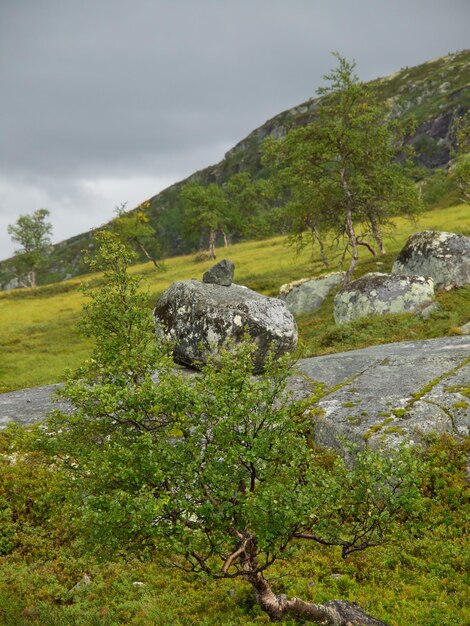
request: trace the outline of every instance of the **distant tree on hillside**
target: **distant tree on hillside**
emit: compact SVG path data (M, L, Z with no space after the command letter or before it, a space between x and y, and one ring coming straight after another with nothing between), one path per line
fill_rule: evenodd
M396 121L387 118L388 110L376 97L368 86L360 82L354 71L355 65L335 53L339 66L324 78L330 84L317 90L318 94L324 96L318 103L315 121L307 126L291 130L284 139L267 141L264 150L264 162L273 168L279 192L286 198L286 214L290 221L292 231L302 246L306 234L321 243L326 232L330 232L340 241L345 241L344 256L350 254L350 262L346 274L346 282L351 281L358 259L360 246L364 246L373 254L384 251L383 230L394 215L415 213L420 205L418 195L412 181L406 176L403 165L398 159L404 156L402 145L403 131Z
M25 287L36 288L37 273L44 261L47 252L51 244L52 225L48 220L50 213L47 209L40 209L29 215L21 215L15 223L8 226L8 232L14 242L21 246L15 251L15 257L13 263L16 276L20 284Z
M132 211L126 211L126 203L121 204L121 206L115 208L116 217L111 221L109 227L111 231L118 235L122 242L130 247L139 254L142 253L146 258L152 262L157 269L162 266L159 262L160 250L160 246L155 229L151 226L144 210L149 206L148 202L141 205Z
M184 222L183 231L187 237L199 236L201 248L208 250L210 259L216 259L215 251L217 234L221 234L224 241L224 246L229 246L228 230L231 220L228 201L222 188L213 182L206 187L197 182L189 182L180 193L179 199L183 207Z
M269 189L269 182L264 179L254 180L250 173L245 171L233 175L223 187L229 206L233 228L242 236L255 237L262 237L273 233L273 204Z

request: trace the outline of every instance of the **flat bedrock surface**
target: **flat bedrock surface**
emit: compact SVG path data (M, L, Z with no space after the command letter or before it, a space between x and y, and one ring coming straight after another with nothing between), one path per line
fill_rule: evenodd
M470 336L458 336L420 341L386 344L363 349L299 360L289 385L295 397L305 397L312 393L313 381L323 382L325 394L319 402L321 414L316 420L315 430L317 442L341 448L341 439L345 438L359 443L379 441L385 436L400 439L404 436L416 440L429 431L447 432L462 436L468 434L470 425L470 399L458 392L460 387L470 385L470 342ZM51 399L55 385L0 394L0 429L10 421L25 425L41 420L55 404Z

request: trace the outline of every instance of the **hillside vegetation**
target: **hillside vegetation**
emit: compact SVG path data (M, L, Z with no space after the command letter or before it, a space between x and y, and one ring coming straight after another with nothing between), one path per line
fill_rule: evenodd
M458 194L446 175L446 169L454 155L455 140L451 125L468 110L470 99L468 80L468 67L470 63L470 50L465 50L410 68L404 68L392 75L368 83L379 101L388 106L391 116L403 122L414 119L417 126L407 140L415 149L416 178L424 188L424 199L428 206L441 202L443 206L458 200ZM264 140L269 137L277 138L285 136L289 130L312 122L322 98L313 98L279 114L255 130L229 150L222 161L197 172L157 194L141 205L139 210L144 210L149 223L156 233L153 254L160 252L165 256L184 254L196 250L199 244L198 237L187 235L180 193L187 183L196 181L205 186L214 183L221 187L230 181L236 174L245 173L255 181L268 175L261 162L261 149ZM94 248L93 232L85 232L55 245L38 279L39 284L46 284L88 272L81 250ZM236 228L231 234L235 239L281 234L281 227L271 215L272 206L266 206L269 216L264 220L262 232L237 232ZM14 274L8 262L4 261L0 263L0 288L10 283Z
M33 290L22 289L0 293L0 391L4 392L27 387L47 384L63 380L67 368L75 368L88 353L90 347L77 330L84 298L79 289L80 282L99 283L100 275L88 275L80 281L75 279ZM303 316L298 320L300 333L299 356L308 356L364 347L374 344L436 337L454 333L457 327L470 320L470 291L469 287L441 294L437 297L443 306L442 311L427 321L412 315L393 316L365 319L339 326L333 322L331 297L313 316ZM229 257L236 265L235 281L269 296L276 296L282 284L307 276L314 276L326 271L319 261L312 262L309 250L305 249L298 254L288 245L285 237L277 237L259 241L251 241L217 249L218 258ZM356 276L372 271L389 271L399 251L409 235L418 230L444 230L460 233L468 233L470 218L468 205L457 205L451 208L434 210L423 214L416 224L400 218L395 220L396 228L386 239L387 254L375 257L362 253ZM212 262L194 263L194 256L183 256L166 260L165 271L156 271L151 263L133 266L132 271L144 274L150 308L159 296L173 281L200 277Z

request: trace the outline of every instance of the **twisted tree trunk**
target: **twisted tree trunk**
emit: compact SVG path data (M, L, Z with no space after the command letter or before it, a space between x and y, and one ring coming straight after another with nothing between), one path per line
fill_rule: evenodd
M216 231L211 229L209 237L209 258L213 260L216 258L215 250L216 236Z
M327 626L388 626L385 623L365 613L359 605L341 600L333 600L323 604L312 604L295 597L288 599L283 596L276 596L273 592L268 581L259 573L251 575L245 575L246 580L254 587L259 605L269 616L272 622L281 622L284 616L290 615Z
M373 236L379 248L380 254L385 254L386 251L384 245L381 230L376 218L372 213L369 217L370 224Z
M352 279L354 272L356 266L358 261L359 256L358 249L358 244L356 235L353 223L352 215L352 211L349 209L347 213L346 220L346 231L351 247L352 252L351 256L351 260L348 268L345 274L344 284L346 285L350 283Z

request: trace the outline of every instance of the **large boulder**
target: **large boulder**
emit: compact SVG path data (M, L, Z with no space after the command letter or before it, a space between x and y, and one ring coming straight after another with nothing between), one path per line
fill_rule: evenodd
M432 279L419 276L406 276L393 274L375 273L369 273L354 281L339 291L334 300L334 317L336 323L348 322L363 317L388 313L416 312L434 300L434 287Z
M396 274L416 275L430 277L434 280L435 288L459 287L470 283L470 237L445 232L431 231L424 231L415 234L410 237L394 263L392 272Z
M280 290L279 298L284 300L288 309L295 315L314 312L322 305L325 299L332 290L339 286L344 279L345 272L338 272L325 275L318 278L305 278L283 285Z
M174 359L179 363L196 367L206 362L208 352L215 352L229 337L240 341L247 331L257 346L255 365L255 373L262 371L267 353L272 348L277 356L295 349L298 337L296 322L284 303L278 299L263 296L247 288L234 284L230 286L201 282L196 280L174 282L158 300L154 312L157 321L174 343Z

